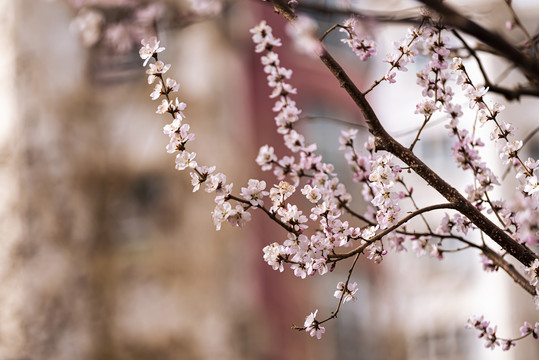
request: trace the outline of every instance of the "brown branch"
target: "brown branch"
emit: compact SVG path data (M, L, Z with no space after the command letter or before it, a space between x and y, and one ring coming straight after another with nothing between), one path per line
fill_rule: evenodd
M297 16L287 3L284 2L286 1L280 0L271 0L270 2L273 4L275 12L281 14L288 22L293 23Z
M403 15L401 11L376 12L370 11L363 11L355 9L339 8L331 6L312 3L300 2L299 3L296 9L301 11L305 10L309 12L314 12L327 15L348 16L348 17L352 15L364 19L372 19L379 23L395 23L418 24L422 21L422 16L409 16Z
M501 35L487 29L448 6L443 2L439 0L417 0L442 16L441 22L446 25L460 30L474 37L496 51L498 55L503 57L510 61L519 67L527 77L539 82L539 62L520 51L512 44Z
M321 324L326 322L334 318L336 318L341 307L344 297L347 295L348 287L349 282L355 266L357 262L360 255L359 252L354 259L353 263L350 268L348 272L348 275L345 284L344 284L342 293L339 299L339 301L337 307L331 314L331 316L324 320L319 322Z
M344 284L342 293L339 299L338 304L336 308L330 315L330 316L323 320L319 321L318 322L319 325L327 322L335 318L337 318L337 316L339 312L345 296L347 295L348 287L349 282L355 266L357 262L360 255L360 253L358 253L354 259L353 263L350 268L348 272L348 275L345 283ZM299 327L293 324L292 325L292 329L298 330L301 331L306 330L306 327Z
M528 249L522 246L494 224L476 208L461 194L419 159L415 154L398 142L385 131L373 109L342 68L325 49L320 56L322 60L339 81L340 85L345 89L355 102L362 112L371 132L375 137L377 149L386 150L400 159L450 202L456 206L458 210L496 242L526 266L530 266L535 259L535 254Z
M287 232L295 234L297 237L300 233L298 231L294 230L294 228L288 224L287 224L283 222L279 219L277 217L274 213L271 212L263 206L259 205L253 206L249 201L236 196L229 194L226 199L231 199L237 202L245 204L256 209L256 208L260 209L271 219L287 231Z
M489 85L489 92L494 92L504 96L508 101L515 100L520 100L521 96L532 96L539 97L539 87L518 86L514 88L507 88L495 85Z
M469 45L456 30L453 29L451 32L459 39L470 54L475 60L483 76L485 83L485 87L489 87L489 91L497 93L503 95L508 101L515 100L519 100L522 95L535 96L539 97L539 87L529 87L519 86L512 89L506 88L498 85L494 85L490 80L486 71L475 49L469 46Z
M507 6L511 14L513 19L513 23L518 27L519 27L525 36L530 47L533 46L534 54L535 57L537 57L537 47L535 41L521 21L514 9L511 1L504 1Z
M482 62L474 49L471 47L469 45L459 33L454 29L452 29L451 32L454 36L458 38L459 40L464 46L475 60L483 76L486 85L484 86L491 86L492 84L485 69L484 68Z
M417 0L443 16L442 22L447 25L453 27L471 35L489 47L481 50L490 52L505 58L522 69L525 74L536 81L539 81L539 62L528 56L523 52L530 41L528 38L525 44L518 44L514 45L499 34L487 29L442 3L440 0ZM373 19L378 22L405 23L419 24L421 21L421 17L415 16L405 16L393 15L389 13L370 13L349 9L340 9L324 5L299 3L298 9L331 15L354 15L368 19ZM494 86L490 90L501 94L509 100L518 100L521 95L539 96L539 90L533 87L525 87L514 89L510 89ZM531 44L535 46L539 40L539 36L536 35L531 38ZM282 6L278 12L284 13Z
M518 272L514 266L502 258L502 256L498 254L488 247L486 246L482 246L478 248L480 248L485 256L492 260L495 265L503 269L515 282L532 295L536 295L536 291L534 286L532 286L526 278Z
M397 222L396 224L380 232L370 239L366 240L366 242L355 249L343 254L338 254L330 255L329 258L334 259L341 259L349 257L363 252L365 249L367 247L374 242L380 240L385 236L389 234L413 218L426 212L441 209L453 209L457 210L454 204L448 203L438 204L429 206L416 210Z

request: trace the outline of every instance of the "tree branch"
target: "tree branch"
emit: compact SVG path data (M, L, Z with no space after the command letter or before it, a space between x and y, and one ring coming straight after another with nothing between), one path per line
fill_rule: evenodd
M338 80L340 84L348 93L362 112L371 133L375 136L377 148L391 153L400 159L450 202L455 205L458 210L497 243L526 266L530 266L535 259L535 254L528 249L522 246L501 229L493 223L467 200L463 195L450 185L424 163L411 151L398 142L385 131L374 111L366 99L351 80L342 68L324 48L319 57Z
M498 254L488 247L484 246L479 247L485 256L492 260L495 265L503 269L515 282L532 295L536 295L536 291L534 287L530 284L528 280L516 270L514 266L505 260Z
M532 96L539 97L539 87L518 86L514 88L507 88L495 85L489 85L489 91L497 93L504 96L508 101L515 100L520 100L521 96Z
M466 17L439 0L417 0L442 16L441 20L445 25L459 29L487 45L496 51L497 54L512 62L520 68L527 77L539 82L539 62L520 51L515 47L501 35L487 29Z
M340 259L347 258L356 254L358 254L364 251L366 247L367 247L375 241L382 239L382 238L398 228L413 218L426 212L441 209L456 209L455 205L448 203L438 204L429 206L416 210L397 222L398 223L384 230L377 234L372 238L367 240L365 244L363 244L357 248L347 253L343 254L338 254L330 255L329 258L334 259Z
M402 15L402 12L397 11L389 12L381 12L363 11L356 9L339 8L332 6L310 3L300 2L297 7L297 9L309 12L315 12L321 14L346 16L348 17L352 15L365 19L371 19L381 23L396 23L417 24L421 23L422 20L420 16L410 16Z

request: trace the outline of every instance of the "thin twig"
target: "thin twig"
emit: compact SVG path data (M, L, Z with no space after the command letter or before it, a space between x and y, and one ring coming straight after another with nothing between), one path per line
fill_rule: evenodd
M513 20L514 24L518 26L524 34L531 48L533 46L534 53L533 55L536 59L537 57L537 48L533 38L524 26L519 17L514 10L514 9L511 2L505 1L505 3L509 9L511 13Z
M522 52L502 36L494 32L489 30L463 15L445 3L439 0L418 0L442 16L441 20L444 24L460 30L474 37L496 51L498 55L503 57L510 61L519 67L527 77L539 81L539 62L535 59L531 58Z
M450 30L456 38L457 37L468 51L472 57L474 57L482 75L484 79L486 86L490 86L492 85L484 68L482 62L478 56L475 50L469 46L469 45L459 33L454 29Z
M409 148L410 151L413 151L413 149L418 141L420 140L420 135L422 131L428 123L432 116L432 114L431 114L427 116L426 115L422 124L418 130L414 139L411 144Z
M234 200L238 202L246 204L252 207L260 209L269 217L279 225L285 229L287 231L296 235L300 235L300 232L295 230L289 225L283 222L276 217L274 213L271 212L263 206L257 205L258 206L254 206L250 203L251 202L233 195L228 195L227 198L230 199Z
M355 249L343 254L338 254L330 255L329 258L331 259L335 258L336 259L347 258L356 254L363 252L365 249L367 247L374 242L382 239L382 238L398 228L413 218L423 213L435 210L442 209L456 209L456 205L449 203L443 203L429 206L422 208L411 213L407 216L400 220L394 225L380 232L370 239L366 240L366 242Z
M528 134L522 141L522 147L524 147L526 143L530 141L539 131L539 126L538 126ZM508 165L503 175L502 176L502 181L505 180L506 176L507 176L511 168L511 165Z
M359 252L354 259L354 260L348 272L348 275L345 283L344 284L343 290L338 302L338 304L336 308L331 314L329 317L321 321L316 322L319 324L322 324L331 320L337 317L337 315L340 310L344 297L346 296L348 287L349 281L353 272L353 270L357 262L360 255ZM302 331L306 329L306 327L299 327L293 324L292 325L292 329Z

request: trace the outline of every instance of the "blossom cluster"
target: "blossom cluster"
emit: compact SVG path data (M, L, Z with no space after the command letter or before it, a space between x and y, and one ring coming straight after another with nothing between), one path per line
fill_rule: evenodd
M536 322L533 327L529 322L526 321L523 325L519 330L520 330L522 336L527 336L531 334L534 339L539 339L539 322Z
M466 328L470 329L474 328L479 331L478 338L484 338L486 348L494 349L498 346L501 346L502 350L507 351L516 345L516 342L530 335L535 339L539 339L539 322L537 322L532 326L527 320L520 328L521 337L510 339L501 338L497 336L497 326L491 326L489 321L484 320L484 316L472 316L468 321Z
M393 163L393 155L389 154L384 154L374 157L371 167L372 171L369 178L373 192L373 196L371 203L378 208L376 219L381 229L383 229L396 224L400 210L398 203L399 199L399 195L392 190L396 183L398 174L401 172L401 168Z
M155 84L150 96L154 101L162 98L161 102L157 107L156 114L170 114L173 121L163 127L163 133L169 137L169 142L166 148L167 153L176 154L175 165L177 170L189 170L194 193L204 184L206 192L216 194L215 200L216 206L212 213L212 218L217 230L221 229L221 224L226 221L235 226L241 226L251 219L251 214L247 211L250 206L258 206L262 204L262 198L265 194L265 183L254 180L249 181L248 187L242 189L242 194L246 200L246 204L242 203L233 204L230 197L233 187L233 183L227 183L226 175L216 171L216 166L199 165L196 159L196 152L188 150L188 144L195 139L195 134L191 132L190 125L185 122L184 111L187 105L176 97L172 100L172 94L178 92L180 85L172 78L164 78L164 74L172 67L158 59L158 55L166 48L160 46L160 42L154 37L147 40L143 39L141 48L139 52L140 56L144 61L144 65L149 67L147 71L149 84ZM150 63L151 58L156 61Z
M341 41L350 47L355 54L359 57L361 61L365 61L377 54L376 44L373 40L369 39L361 30L359 21L357 17L353 16L344 21L340 31L345 33L349 36L345 39L341 39Z
M531 200L523 200L533 209L538 209L538 193L536 170L539 166L539 162L532 159L522 161L518 156L518 151L522 146L522 141L509 141L515 130L512 125L497 120L497 115L505 108L499 104L487 105L484 99L488 89L480 86L474 86L460 58L455 58L451 63L448 59L451 52L448 37L443 35L444 27L438 24L424 21L419 27L411 30L406 38L395 44L399 52L388 56L386 61L392 65L383 80L393 79L395 75L389 75L395 70L407 71L406 64L413 61L419 50L429 57L429 61L417 75L417 83L422 89L423 98L416 106L416 113L424 116L423 128L432 118L435 113L445 114L449 121L446 126L451 137L455 138L452 150L453 158L461 169L473 172L474 183L466 187L467 199L478 208L494 214L506 231L516 240L523 243L534 244L537 240L533 224L527 225L528 221L516 218L520 212L514 210L523 201L517 201L518 197L509 201L491 199L488 193L501 183L498 178L481 157L480 150L486 145L475 132L461 127L459 121L464 115L461 105L455 102L453 88L449 85L455 75L455 84L460 86L468 101L468 108L477 110L479 123L483 124L490 120L497 124L491 134L491 140L504 144L499 145L499 154L503 163L511 163L517 171L516 177L520 182L519 190ZM450 220L446 215L438 229L438 235L450 234L453 229L464 234L473 228L473 223L459 214L454 214ZM411 147L415 145L420 135L420 129Z
M339 141L340 145L339 150L345 150L345 158L350 167L353 174L353 181L362 183L364 187L363 194L364 199L368 201L378 209L376 213L375 219L380 229L385 229L391 225L395 225L398 219L400 208L398 204L403 195L392 190L398 180L401 168L393 162L393 155L380 152L375 152L374 143L374 137L370 136L364 145L367 154L361 153L354 148L354 144L357 134L357 129L350 129L342 132Z
M264 260L275 270L284 271L284 264L288 263L296 276L303 278L317 273L323 275L330 271L336 262L330 262L330 256L336 248L350 246L352 242L369 244L369 239L373 238L378 227L367 227L363 229L351 226L349 222L341 219L345 208L352 198L344 186L335 175L333 165L323 162L321 156L316 154L316 145L307 143L305 137L294 128L301 113L291 96L298 91L288 82L291 78L292 71L281 66L278 54L273 50L281 44L280 40L273 37L271 28L264 21L251 30L256 52L262 53L261 62L267 75L268 85L272 90L270 97L276 99L273 109L278 133L283 135L284 144L292 154L278 159L273 147L266 145L261 147L256 161L264 171L272 171L280 182L271 188L269 195L271 201L270 214L274 215L289 232L286 240L281 244L274 242L264 248ZM320 338L325 330L315 318L317 310L306 319L304 329L312 335ZM288 202L298 188L311 206L308 218L295 204ZM345 302L355 299L357 284L350 284L344 289L344 283L339 283L336 294ZM315 223L313 233L309 236L310 220ZM372 249L371 254L382 253L377 249ZM390 184L385 182L381 189ZM302 179L309 179L305 182L302 186ZM380 178L378 183L385 181Z
M280 182L271 189L269 195L271 202L270 212L276 216L289 230L288 239L281 245L274 243L264 248L264 259L275 269L283 270L283 262L290 263L295 275L304 278L315 273L324 274L329 270L327 266L327 256L335 246L345 245L352 237L359 238L358 230L349 229L348 223L339 220L341 213L338 198L344 201L351 197L336 177L332 176L333 166L323 163L321 156L315 154L316 145L306 143L305 137L294 129L294 125L299 119L300 111L290 96L298 91L288 81L291 77L292 71L280 66L279 55L272 50L281 44L280 39L274 38L270 27L263 21L251 30L256 52L265 52L261 59L269 86L272 90L270 97L277 99L273 108L278 133L282 134L284 143L293 155L278 159L274 152L274 148L267 145L261 147L256 161L264 171L271 170ZM304 233L308 228L308 218L296 205L286 202L296 191L302 177L309 174L310 178L309 183L304 185L301 192L313 206L310 217L313 221L318 219L325 224L320 226L324 231L319 231L309 237Z
M450 131L450 135L456 139L452 149L452 155L458 166L464 170L472 170L474 177L474 185L466 188L468 200L480 209L484 209L484 199L486 192L492 190L494 185L500 184L493 172L481 158L479 149L485 145L474 133L459 127L459 121L463 114L462 106L454 101L454 93L449 83L455 70L455 62L449 63L448 58L450 51L449 38L443 34L444 27L438 24L424 23L420 31L413 32L418 35L415 43L421 47L423 54L428 56L429 60L425 66L417 75L417 83L422 89L423 98L416 106L416 113L424 117L423 127L429 122L435 113L443 112L450 122L446 126ZM439 229L448 234L455 225L456 230L466 234L472 223L457 213L450 222L445 216ZM466 91L469 101L470 108L483 105L482 96L486 93L484 88L473 88ZM456 84L462 84L461 79L457 76ZM419 132L412 146L419 138Z
M363 146L364 151L359 151L354 146L357 134L357 129L349 129L342 132L339 141L341 145L339 149L345 151L344 156L352 173L353 181L363 184L362 194L365 201L370 203L375 207L369 207L363 217L372 225L363 230L362 234L364 239L368 239L379 229L386 229L397 224L401 210L399 203L407 198L412 199L413 188L407 189L401 175L402 170L400 166L394 163L394 157L389 154L375 151L374 137L370 136ZM407 240L412 244L412 249L419 257L428 254L432 257L441 259L443 257L438 246L430 241L431 236L416 236L412 234L406 234L396 231L391 231L383 237L390 249L394 249L398 252L406 250L404 244ZM377 263L381 261L386 252L381 241L366 247L369 252L368 258ZM395 187L400 183L407 191L396 191ZM463 225L465 217L460 216ZM373 232L369 236L368 232Z
M512 140L516 128L511 124L497 119L500 112L504 110L504 106L496 103L489 105L485 102L484 97L488 89L474 86L460 58L455 58L452 67L457 74L457 84L461 84L463 89L470 100L470 108L473 108L476 104L479 109L478 116L479 122L483 125L488 122L495 123L490 135L491 140L498 144L498 155L504 164L512 164L517 172L516 177L520 184L518 190L533 198L535 210L539 205L539 187L536 173L539 168L539 160L529 158L523 162L517 154L523 145L522 140Z
M337 290L335 291L334 296L335 297L339 299L344 299L341 301L345 302L349 302L357 299L355 295L358 289L358 284L355 282L350 284L346 284L343 282L339 282L337 286Z
M478 336L480 338L485 338L485 347L493 350L497 346L502 345L502 349L505 351L509 350L513 346L515 346L515 342L513 340L505 339L500 339L496 334L497 326L490 326L490 321L485 321L483 316L478 317L474 316L468 319L468 323L465 327L469 329L474 328L480 332Z
M396 83L396 74L395 70L404 72L408 72L407 65L415 62L414 58L418 56L418 51L416 48L418 41L424 34L424 24L422 23L417 27L411 27L408 32L405 38L393 43L394 48L399 52L387 54L384 61L391 65L382 79L377 82L386 81L392 83Z
M311 336L315 336L319 339L321 339L323 333L324 335L325 331L325 327L321 326L319 321L316 320L316 316L318 312L318 308L317 310L306 317L306 319L304 323L305 329L305 331L309 333Z
M420 35L422 50L423 54L429 57L429 60L423 69L417 73L417 84L422 87L422 94L425 99L429 99L433 102L431 111L436 110L438 106L443 106L451 100L453 93L450 87L446 85L448 79L448 75L445 71L448 67L448 63L447 58L450 52L449 38L443 35L443 28L438 25L432 25L426 24ZM421 113L428 115L429 111L422 110Z
M523 144L521 140L512 140L516 129L513 125L499 119L499 114L504 110L504 106L498 103L488 104L485 99L488 89L474 85L461 59L455 57L450 67L456 76L456 84L461 86L469 101L469 107L478 111L477 118L482 127L488 122L494 124L489 138L497 144L498 154L503 164L511 164L516 172L516 178L519 183L517 191L524 196L524 200L519 196L509 200L489 201L485 194L491 190L493 185L500 185L498 179L480 158L476 148L484 146L482 141L469 135L468 131L458 129L455 114L451 114L450 133L458 138L458 142L454 146L454 156L463 169L472 169L476 180L476 184L467 188L468 197L479 209L484 209L484 204L488 203L490 207L489 212L494 213L501 222L504 228L515 240L532 245L537 242L537 232L532 230L533 226L525 226L523 220L518 211L513 211L518 206L518 202L526 202L526 207L531 211L536 211L539 207L539 188L537 184L537 171L539 167L539 161L529 158L523 162L518 154ZM459 116L463 114L456 112Z
M411 30L406 38L395 44L399 52L388 56L386 60L391 66L387 75L381 80L390 80L395 77L390 73L395 70L407 71L406 64L413 61L419 50L430 58L427 64L417 75L417 83L422 89L423 100L416 105L416 113L424 116L424 125L428 123L436 112L444 113L450 122L446 126L456 140L452 148L453 157L460 168L471 171L474 177L474 183L466 187L467 199L479 209L495 214L505 230L517 241L531 245L537 244L537 218L528 214L537 210L537 177L535 173L539 163L532 158L522 162L517 155L522 145L522 141L510 141L515 129L512 125L497 120L497 115L504 110L504 106L497 103L488 106L484 98L488 89L480 86L474 86L464 67L460 58L455 58L452 63L448 60L450 53L449 38L443 35L444 26L425 21L417 28ZM463 108L454 101L454 92L449 84L453 79L456 75L455 83L460 86L468 101L468 108L478 110L478 121L482 125L491 120L496 125L491 134L491 140L503 144L499 147L499 156L503 163L511 163L517 171L516 177L520 182L519 193L515 198L508 200L492 200L488 192L501 183L494 173L481 158L480 149L485 145L475 132L460 127L459 121L463 116ZM355 181L363 181L365 187L364 196L375 205L380 205L380 199L390 202L398 196L381 192L384 196L373 196L375 190L368 181L376 178L372 162L373 156L369 158L356 154L352 144L356 132L352 131L341 136L341 148L348 148L345 156L353 172ZM455 231L466 235L474 226L472 222L458 213L451 215L445 214L435 233L441 236L451 236ZM438 246L430 242L430 236L409 237L414 249L419 256L430 252L431 256L442 258L443 253ZM398 249L403 249L402 244L407 237L392 234L386 237ZM484 268L490 271L498 268L488 258L484 257ZM383 212L378 210L377 222L382 228L387 225L380 216ZM533 265L525 270L532 275ZM420 130L411 148L419 138Z

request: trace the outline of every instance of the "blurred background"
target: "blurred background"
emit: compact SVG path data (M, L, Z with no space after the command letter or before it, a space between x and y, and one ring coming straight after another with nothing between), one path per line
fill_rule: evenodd
M217 233L212 222L213 197L202 192L193 194L188 174L174 170L174 157L164 151L168 141L161 128L170 119L157 115L138 52L141 37L157 35L166 49L159 58L172 66L169 75L181 84L179 99L187 103L186 118L197 138L193 146L201 163L217 165L238 190L251 178L263 178L273 185L274 178L261 172L254 161L260 145L271 144L284 156L281 137L275 133L269 90L248 30L265 17L285 44L280 50L282 65L295 71L291 83L298 88L297 103L307 116L300 125L310 142L318 142L326 160L335 163L356 199L361 189L352 183L336 142L345 121L361 125L361 115L318 60L297 52L286 37L284 20L266 4L255 1L211 2L120 0L0 0L0 154L0 360L82 359L111 360L293 359L304 358L345 359L539 359L539 342L527 339L508 352L486 350L474 331L464 329L467 317L479 313L498 325L500 336L517 337L523 321L539 321L531 299L503 273L483 273L477 252L448 255L443 262L429 258L417 259L413 252L390 254L380 266L364 260L357 266L352 279L359 283L358 301L344 306L337 320L327 323L325 336L320 340L290 329L292 323L302 325L306 315L318 308L321 317L333 311L338 301L332 296L338 282L346 279L346 265L327 275L300 280L288 271L277 273L263 262L262 248L273 241L282 242L287 235L259 214L242 230L225 226ZM373 94L372 102L389 130L407 144L422 120L413 113L421 91L411 91L415 74L423 64L414 65L400 86L384 86ZM343 48L337 50L338 35L330 35L327 43L362 89L386 72L380 60L406 32L406 25L388 27L373 23L371 30L379 45L377 60L361 65ZM464 185L467 179L457 176L446 154L451 145L444 129L427 130L417 151L456 186ZM502 30L507 16L500 1L474 1L474 14ZM508 113L518 113L522 135L537 125L538 100L526 99L509 107ZM391 1L358 1L360 8L404 14L418 6L415 2ZM537 31L539 8L535 1L513 1L524 21ZM436 195L417 188L420 205L429 204ZM319 18L322 30L343 19L338 16ZM531 142L526 151L538 157L539 142ZM499 65L491 59L491 69Z

